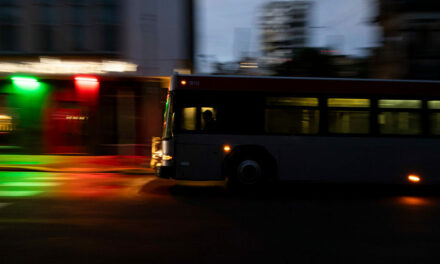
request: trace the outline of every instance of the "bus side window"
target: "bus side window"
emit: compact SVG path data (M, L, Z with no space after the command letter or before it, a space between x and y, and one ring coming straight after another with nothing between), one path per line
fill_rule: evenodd
M440 101L438 100L434 101L428 101L429 116L430 126L430 134L433 135L440 135Z
M214 107L201 107L201 129L205 131L212 131L216 129L216 111Z
M266 133L285 134L317 134L319 130L319 119L318 98L294 97L266 97L265 122L265 129Z
M197 108L195 107L184 107L182 110L181 129L183 130L192 131L196 130L197 126Z
M420 134L421 132L421 112L422 104L421 100L395 100L383 99L378 101L378 105L380 112L378 117L378 121L381 135L382 134L415 135Z
M370 112L368 108L370 107L370 99L340 98L328 98L328 130L330 133L351 134L366 134L370 132Z

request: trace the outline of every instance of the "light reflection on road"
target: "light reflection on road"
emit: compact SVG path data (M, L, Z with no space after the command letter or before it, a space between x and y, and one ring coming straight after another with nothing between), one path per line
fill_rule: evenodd
M199 181L177 180L176 183L176 185L180 186L197 187L226 187L226 181Z
M121 174L111 173L59 173L37 172L0 172L0 197L31 197L35 196L52 197L71 197L75 198L86 197L136 197L141 186L152 177L147 178L144 176L129 176Z
M432 200L428 198L424 197L408 196L403 196L398 198L398 202L401 204L409 206L428 206L432 204Z

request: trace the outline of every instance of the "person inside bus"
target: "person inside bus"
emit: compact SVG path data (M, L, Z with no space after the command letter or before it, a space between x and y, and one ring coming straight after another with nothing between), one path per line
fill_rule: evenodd
M207 110L203 112L202 115L204 123L203 130L210 131L214 130L215 128L215 120L214 120L212 111L208 110Z

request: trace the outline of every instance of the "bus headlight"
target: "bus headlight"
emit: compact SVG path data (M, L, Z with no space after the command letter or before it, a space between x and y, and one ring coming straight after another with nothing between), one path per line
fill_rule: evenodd
M153 153L153 159L158 159L162 156L162 152L161 151L157 151Z
M168 161L173 159L174 158L170 155L163 155L162 158L162 160Z

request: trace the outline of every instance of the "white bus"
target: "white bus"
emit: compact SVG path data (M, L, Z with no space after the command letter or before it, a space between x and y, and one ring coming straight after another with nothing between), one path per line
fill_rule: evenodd
M432 183L440 181L440 82L426 81L343 79L193 75L173 75L166 105L160 159L157 168L158 177L191 180L226 180L235 185L259 185L268 181L281 180L382 183Z

